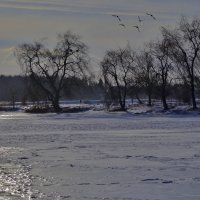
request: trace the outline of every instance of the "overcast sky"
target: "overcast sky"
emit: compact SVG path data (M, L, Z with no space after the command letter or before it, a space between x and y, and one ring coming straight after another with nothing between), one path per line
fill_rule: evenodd
M138 50L143 48L145 43L151 40L156 40L160 34L159 27L169 25L173 27L178 21L181 15L192 17L200 17L199 11L200 5L200 0L128 0L40 0L0 0L0 74L20 74L20 67L16 64L16 60L13 54L13 49L19 44L26 42L30 42L38 40L42 40L48 38L45 43L52 44L56 41L56 34L70 30L75 33L81 35L82 39L89 47L89 52L93 65L97 65L102 58L106 50L126 46L128 42L134 49ZM118 25L118 20L111 16L116 13L128 27L125 28ZM147 12L154 14L157 19L157 21L146 15ZM141 25L141 33L131 26ZM138 15L144 20L141 24L138 21Z

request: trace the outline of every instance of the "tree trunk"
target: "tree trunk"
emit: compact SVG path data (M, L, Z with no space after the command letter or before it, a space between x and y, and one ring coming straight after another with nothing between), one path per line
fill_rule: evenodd
M168 106L166 99L166 97L164 96L162 96L162 101L164 110L168 110L169 109Z
M197 107L195 95L195 90L194 81L192 77L191 82L191 93L192 103L193 109L197 109Z
M125 103L123 98L122 100L122 95L121 86L120 88L119 84L117 84L118 94L118 98L121 110L124 111L125 109Z
M148 106L152 106L152 92L150 87L148 90Z
M165 85L162 86L161 97L162 101L164 110L168 110L168 106L166 98L166 89Z
M150 93L148 96L148 106L152 106L152 102L151 95Z
M54 109L54 111L58 113L59 112L63 109L60 108L59 101L59 97L55 97L52 101L52 105Z
M119 101L121 110L124 111L126 110L126 105L124 100L121 100Z
M125 84L123 98L123 106L122 110L125 111L126 109L126 103L127 89L127 85Z

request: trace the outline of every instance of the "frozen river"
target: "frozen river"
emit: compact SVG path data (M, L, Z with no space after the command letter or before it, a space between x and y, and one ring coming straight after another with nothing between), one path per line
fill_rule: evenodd
M145 200L200 200L200 116L162 115L157 116L147 115L133 115L129 113L108 113L101 111L89 111L84 113L62 114L53 114L33 115L21 113L0 113L0 200L40 199L45 200Z

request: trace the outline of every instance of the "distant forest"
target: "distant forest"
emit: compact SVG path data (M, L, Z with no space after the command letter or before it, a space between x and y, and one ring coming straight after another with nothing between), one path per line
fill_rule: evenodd
M0 101L3 102L13 103L13 102L21 102L23 105L29 102L38 103L42 101L47 101L48 99L44 92L36 85L32 79L27 77L21 76L8 76L0 75ZM64 82L64 87L62 91L62 96L61 100L80 100L84 101L91 100L97 100L106 101L106 93L105 88L101 79L98 81L90 80L75 78L67 78ZM169 100L175 100L179 103L183 103L190 104L191 98L190 100L189 86L185 84L174 84L172 85L168 85L167 90L167 95ZM128 88L128 93L127 98L128 98L140 103L146 103L148 98L146 94L146 88L142 86L132 86ZM153 90L153 94L152 98L159 100L160 98L160 92L161 88L155 84L152 89ZM118 102L117 93L117 88L113 88L112 93L113 98L112 102ZM200 98L200 91L197 92L197 97Z
M1 75L0 78L0 101L5 102L23 102L21 103L25 104L28 102L32 102L37 103L41 101L47 101L47 97L40 87L37 86L31 78L23 76L7 76ZM64 88L62 91L62 99L60 100L75 100L73 99L79 100L98 99L102 99L103 92L102 88L101 83L96 83L96 82L84 79L73 78L69 78L64 81Z

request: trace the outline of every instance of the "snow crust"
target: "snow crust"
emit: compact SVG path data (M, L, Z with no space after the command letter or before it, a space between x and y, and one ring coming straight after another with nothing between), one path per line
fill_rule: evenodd
M90 111L80 113L46 114L26 114L21 112L9 113L10 112L0 113L0 199L12 200L19 199L37 199L52 200L52 199L89 200L200 200L200 116L198 113L186 115L181 113L173 112L166 114L151 114L141 111L146 114L139 115L132 112L116 112L110 113L103 111L90 110Z

